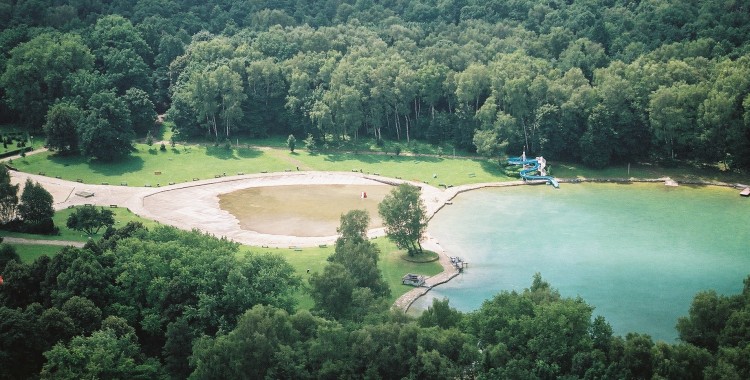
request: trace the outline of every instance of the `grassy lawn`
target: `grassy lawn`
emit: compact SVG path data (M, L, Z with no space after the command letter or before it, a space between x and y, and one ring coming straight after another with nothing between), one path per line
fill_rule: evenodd
M72 181L81 180L85 183L99 184L104 183L118 185L125 183L130 186L163 185L190 181L194 178L203 179L213 178L218 175L230 175L293 170L342 171L360 170L387 176L426 182L436 186L443 184L450 185L509 180L496 163L479 159L400 155L373 153L327 153L313 154L299 150L293 153L281 148L260 148L245 146L228 150L223 146L181 145L161 151L158 144L151 145L136 144L137 150L124 160L112 163L88 161L81 157L63 157L47 152L16 160L12 164L20 170L31 173L39 173Z
M131 186L139 186L186 182L196 178L202 179L213 178L217 175L235 175L239 173L258 173L262 171L281 171L292 168L291 164L265 153L259 149L244 147L228 150L222 146L178 145L174 148L167 146L166 151L161 151L158 143L151 146L144 144L136 144L136 151L123 160L115 162L88 161L80 156L63 157L47 152L30 156L14 161L14 166L20 170L31 173L43 173L48 176L74 181L79 179L86 183L98 184L103 183L118 185L125 183Z
M60 250L65 248L60 246L44 245L18 244L14 244L13 246L21 259L22 263L30 264L39 257L45 255L51 257L57 254Z
M25 138L27 135L29 138L26 145L28 147L41 148L44 144L45 140L42 132L36 133L27 133L25 128L23 128L10 124L0 125L0 137L12 136L16 139L13 144L8 144L7 146L0 141L0 154L19 149L16 144L18 136L22 136Z
M678 182L688 180L715 181L733 183L746 183L750 182L750 176L744 174L728 171L721 171L717 168L713 167L698 167L684 164L674 167L662 167L654 165L643 164L619 165L613 165L603 169L591 169L579 164L557 163L552 162L552 175L562 178L574 178L578 177L589 178L653 178L670 177Z
M381 259L378 264L392 292L389 302L393 302L399 297L414 288L401 284L401 278L407 273L417 273L430 276L442 272L439 262L419 263L408 262L400 258L403 252L398 250L392 242L385 238L378 238L373 240L381 250ZM295 268L298 275L302 278L305 286L310 275L315 272L322 272L327 262L326 258L333 253L333 246L309 248L304 248L300 250L277 248L266 249L254 247L242 246L241 252L253 252L257 253L268 252L280 255ZM309 309L314 306L313 301L305 291L301 290L297 295L300 308ZM306 272L309 268L310 273Z
M338 171L350 171L355 170L367 173L377 173L384 176L425 182L435 186L442 184L451 185L511 180L496 163L480 159L454 158L427 156L410 156L387 154L324 153L312 154L306 151L299 151L292 156L301 163L300 168L310 168L315 170Z
M60 230L60 235L38 235L4 231L0 231L3 236L42 240L56 240L84 242L88 240L89 236L81 232L69 229L66 226L67 217L75 211L71 208L56 211L53 219L54 223ZM147 227L156 226L157 222L139 217L126 208L113 208L111 209L115 214L115 227L119 228L131 221L140 221ZM101 229L98 234L94 235L90 238L97 239L104 233L104 229Z

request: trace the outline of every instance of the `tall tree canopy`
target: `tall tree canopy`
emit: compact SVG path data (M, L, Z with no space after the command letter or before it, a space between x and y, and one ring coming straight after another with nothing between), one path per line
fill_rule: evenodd
M422 252L421 241L426 230L427 224L426 209L423 201L420 196L420 189L416 186L405 183L394 188L381 202L378 206L379 213L385 226L387 236L396 243L399 248L407 249L410 255Z

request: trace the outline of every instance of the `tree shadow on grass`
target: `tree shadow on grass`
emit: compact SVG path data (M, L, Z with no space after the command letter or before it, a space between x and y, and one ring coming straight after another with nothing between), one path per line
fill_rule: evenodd
M80 167L83 171L87 170L101 175L110 176L118 176L127 173L137 172L143 169L144 165L144 161L141 157L130 155L119 160L111 162L96 160L88 160L84 157L80 156L66 156L55 154L47 156L47 159L62 167ZM54 173L46 173L51 176L57 175Z
M500 165L497 161L489 160L481 160L480 165L485 172L490 174L494 176L503 177L507 177L505 173L504 167Z
M206 155L220 159L224 160L235 159L239 159L234 154L234 149L226 149L226 147L222 145L217 146L206 146Z
M263 153L261 150L254 148L247 147L245 148L240 148L236 149L237 155L241 158L246 158L248 159L257 158L263 155Z
M324 160L330 162L357 161L370 164L384 162L388 161L388 157L383 155L358 154L350 153L322 153L321 155L325 157Z
M111 162L107 162L98 160L93 160L88 163L89 167L92 172L108 176L117 176L129 173L140 172L144 166L144 161L141 157L135 156L128 156L123 159Z
M374 164L372 165L395 163L407 165L408 164L431 163L438 163L443 162L445 158L433 156L413 156L401 155L397 156L392 154L372 154L364 153L360 154L350 153L324 153L325 161L332 162L355 161L365 164Z

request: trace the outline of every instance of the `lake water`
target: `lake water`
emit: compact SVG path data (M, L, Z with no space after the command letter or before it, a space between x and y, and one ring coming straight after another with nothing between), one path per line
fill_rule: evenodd
M437 214L427 229L451 255L461 257L470 264L466 272L450 282L434 289L412 306L418 310L426 308L434 297L450 299L450 305L464 311L476 310L483 301L503 290L521 290L530 287L533 275L536 271L565 297L580 296L595 308L594 315L603 315L618 335L633 332L647 333L657 340L674 341L677 337L675 326L678 317L687 315L693 296L701 290L713 289L722 294L739 293L750 270L750 199L740 197L737 190L717 187L669 187L653 184L563 184L559 190L546 186L525 186L474 191L462 194Z

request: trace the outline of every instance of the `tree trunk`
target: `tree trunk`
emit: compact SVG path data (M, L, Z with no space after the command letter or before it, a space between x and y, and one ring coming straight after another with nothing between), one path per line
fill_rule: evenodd
M407 143L411 142L410 141L410 134L409 125L409 121L408 117L405 117L406 131L406 133Z

